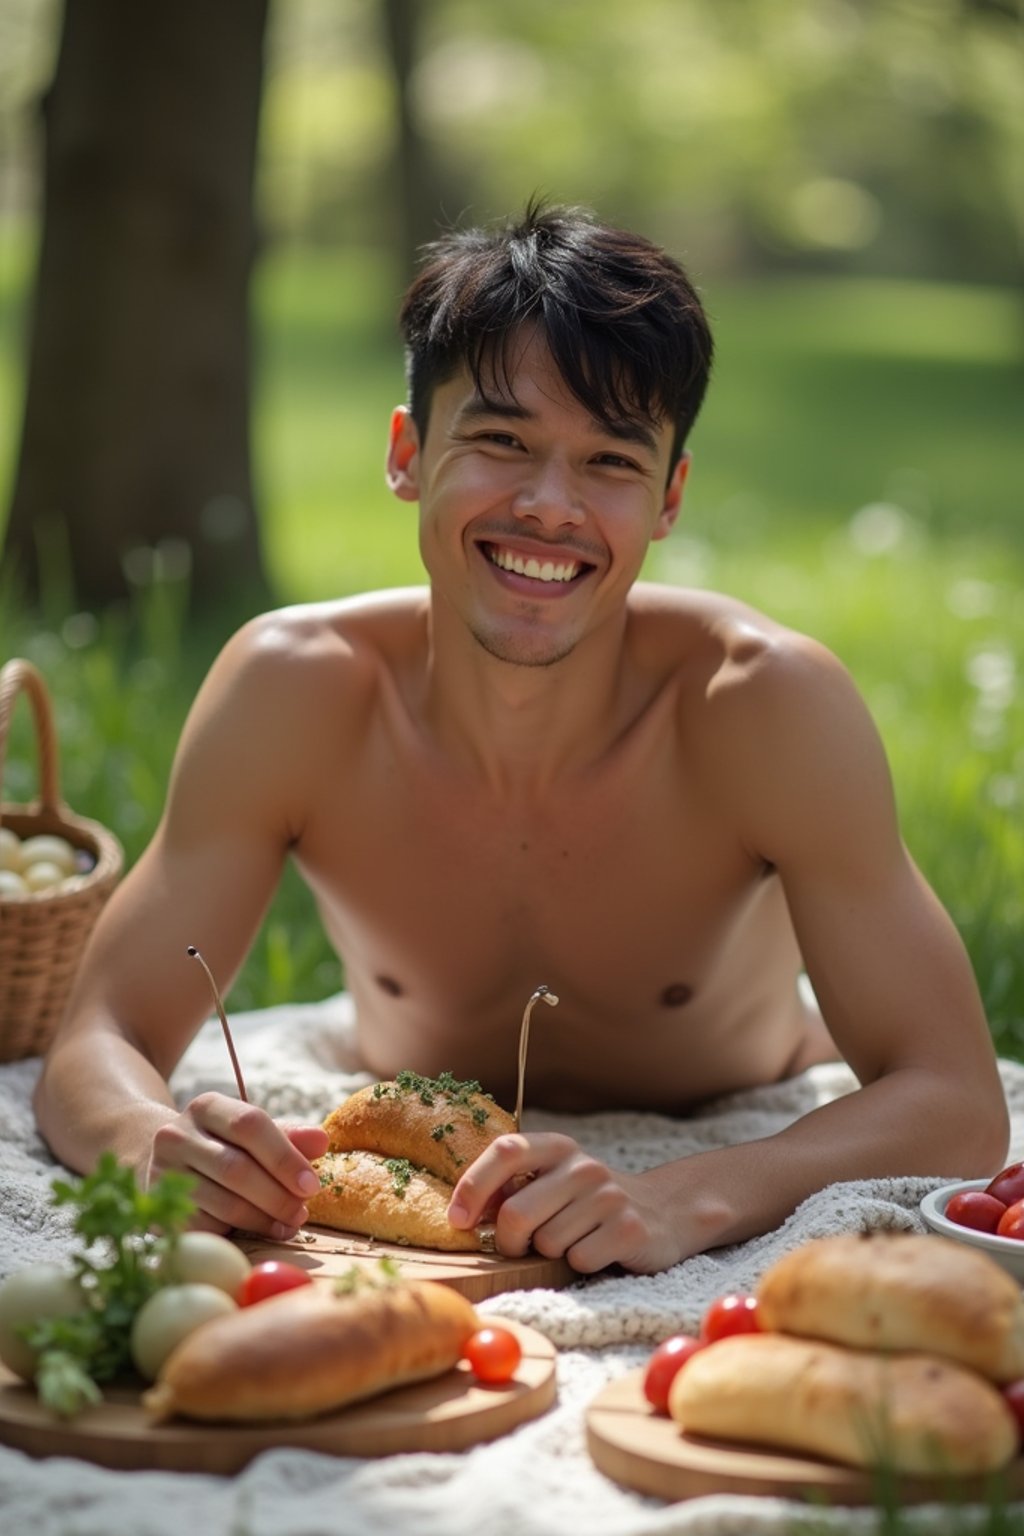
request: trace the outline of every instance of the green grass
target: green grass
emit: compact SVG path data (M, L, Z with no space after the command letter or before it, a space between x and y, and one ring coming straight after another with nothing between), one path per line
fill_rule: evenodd
M908 845L966 937L1000 1051L1024 1057L1024 958L1019 945L1024 903L1024 734L1019 671L1024 649L1024 575L1017 434L1021 394L1021 309L1007 292L910 284L788 281L708 291L720 351L708 404L693 438L694 467L679 530L651 554L650 576L728 590L826 642L846 662L868 699L889 752ZM268 553L283 600L301 600L420 580L413 509L388 497L382 477L388 415L403 393L401 359L392 316L398 296L394 273L374 256L289 253L265 261L255 290L259 327L255 454ZM66 796L74 807L113 826L134 858L155 826L173 749L188 703L220 640L216 630L183 629L172 590L98 622L69 616L57 594L44 621L27 626L0 603L0 655L26 653L41 663L56 700ZM230 999L234 1008L323 995L340 984L341 972L323 940L309 896L290 872ZM0 275L0 492L11 476L20 389L17 345L26 260L6 255ZM17 720L3 790L22 800L33 783L27 718Z

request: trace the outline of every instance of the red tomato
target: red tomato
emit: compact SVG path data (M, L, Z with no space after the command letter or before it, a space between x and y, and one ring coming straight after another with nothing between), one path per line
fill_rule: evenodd
M996 1175L986 1188L985 1192L1002 1201L1007 1207L1024 1198L1024 1162L1019 1162L1009 1166Z
M245 1306L260 1302L280 1293L312 1283L312 1277L307 1271L283 1261L267 1261L253 1267L243 1283L239 1298L239 1305Z
M507 1329L495 1326L487 1326L474 1333L466 1343L463 1354L478 1380L489 1384L504 1383L512 1378L522 1357L522 1350L518 1337Z
M699 1339L686 1335L676 1335L662 1342L654 1351L647 1365L643 1381L643 1389L646 1399L659 1413L667 1414L669 1390L678 1372L691 1356L704 1347Z
M995 1233L1001 1218L1007 1208L1003 1202L983 1190L972 1190L958 1193L949 1200L945 1209L945 1216L956 1224L982 1232Z
M1007 1207L1000 1219L996 1229L997 1235L1017 1239L1024 1239L1024 1198Z
M700 1337L702 1343L708 1344L736 1334L761 1332L757 1314L757 1300L754 1296L736 1293L731 1293L718 1298L710 1305L701 1322Z
M1007 1385L1003 1390L1004 1397L1009 1407L1017 1420L1019 1433L1024 1441L1024 1379L1020 1379Z

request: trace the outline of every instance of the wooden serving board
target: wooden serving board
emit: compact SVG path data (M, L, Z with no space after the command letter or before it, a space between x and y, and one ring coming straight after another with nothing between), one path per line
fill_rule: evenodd
M933 1479L902 1477L885 1478L809 1457L686 1435L671 1419L655 1412L643 1397L641 1369L606 1385L587 1410L587 1446L594 1464L617 1484L673 1501L724 1493L776 1496L842 1506L873 1505L883 1491L903 1504L948 1500L989 1502L996 1486L1005 1497L1020 1498L1024 1493L1024 1459L1020 1458L996 1478L988 1477Z
M394 1261L404 1279L430 1279L448 1285L475 1303L505 1291L538 1288L560 1289L583 1278L563 1259L548 1259L534 1253L519 1259L510 1259L497 1254L446 1252L394 1244L309 1224L291 1241L279 1244L260 1237L240 1235L235 1240L253 1263L283 1260L306 1269L317 1278L333 1278L355 1266L372 1270L383 1256Z
M546 1411L556 1399L555 1349L543 1335L523 1326L502 1321L519 1335L524 1355L511 1383L482 1386L464 1363L440 1377L401 1388L333 1414L298 1423L284 1422L266 1425L199 1424L180 1419L150 1425L140 1404L141 1389L125 1386L109 1389L103 1402L69 1422L55 1419L40 1405L34 1391L0 1365L0 1442L36 1457L69 1456L117 1470L153 1469L231 1474L265 1450L284 1447L299 1448L342 1456L376 1457L400 1452L461 1450L496 1438Z

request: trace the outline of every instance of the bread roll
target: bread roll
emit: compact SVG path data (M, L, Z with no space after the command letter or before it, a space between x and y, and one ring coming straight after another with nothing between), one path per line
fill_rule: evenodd
M757 1289L759 1321L764 1329L864 1348L897 1351L923 1351L959 1362L1000 1383L1024 1376L1024 1304L1019 1285L987 1255L940 1237L909 1234L879 1233L828 1237L809 1242L781 1259L766 1273Z
M515 1120L473 1082L459 1083L447 1072L432 1080L411 1072L400 1072L393 1081L380 1082L355 1092L324 1120L331 1152L361 1150L376 1152L386 1157L404 1159L454 1186L462 1171L501 1133L515 1131Z
M887 1355L768 1333L729 1337L692 1355L673 1381L669 1397L670 1414L687 1432L818 1456L858 1468L879 1468L906 1475L939 1476L987 1474L1006 1466L1018 1452L1017 1423L998 1390L973 1372L928 1354Z
M406 1384L439 1375L455 1366L479 1321L471 1304L458 1292L432 1281L380 1284L365 1282L346 1295L322 1281L279 1295L203 1325L184 1340L165 1362L156 1385L142 1396L143 1406L154 1420L178 1415L207 1421L303 1420Z
M451 1185L401 1159L387 1159L371 1151L329 1152L315 1162L322 1188L306 1202L310 1220L329 1227L359 1233L385 1241L450 1251L481 1251L487 1229L460 1230L450 1225L446 1212L452 1193Z

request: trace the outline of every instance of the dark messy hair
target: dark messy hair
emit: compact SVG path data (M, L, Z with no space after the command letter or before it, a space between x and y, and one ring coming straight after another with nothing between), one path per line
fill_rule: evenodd
M426 247L426 263L407 291L399 316L405 342L410 410L422 440L425 436L434 390L466 365L483 397L488 398L487 378L508 391L512 342L523 323L539 323L565 385L596 420L615 433L668 420L674 424L673 467L703 401L713 354L711 331L699 297L680 264L644 237L599 223L584 209L545 206L533 199L518 222L452 233Z

